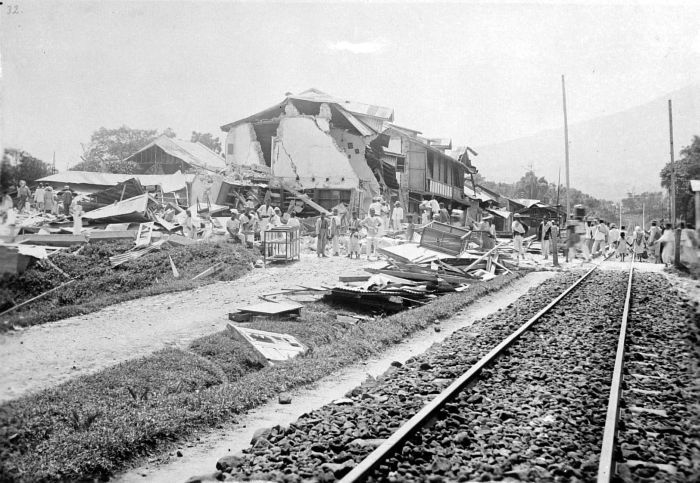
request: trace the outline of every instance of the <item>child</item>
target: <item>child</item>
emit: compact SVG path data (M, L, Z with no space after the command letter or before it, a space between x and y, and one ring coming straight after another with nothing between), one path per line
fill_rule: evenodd
M351 221L350 221L348 229L349 230L348 251L348 258L353 258L360 259L360 242L359 233L360 223L357 217L357 213L353 212Z
M621 227L619 242L616 251L617 255L623 263L625 261L625 257L628 251L628 246L631 245L626 235L626 231L625 226Z

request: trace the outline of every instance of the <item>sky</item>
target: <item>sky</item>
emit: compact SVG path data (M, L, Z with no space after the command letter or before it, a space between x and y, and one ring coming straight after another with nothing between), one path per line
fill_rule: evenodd
M502 3L485 2L421 3L349 2L166 2L148 1L100 2L4 1L0 15L2 146L20 148L48 162L55 152L57 169L62 170L76 163L93 130L123 126L145 129L173 128L180 138L189 139L192 130L222 135L220 126L271 106L284 98L286 92L298 93L312 86L340 98L395 108L395 123L422 131L428 137L451 137L454 145L479 146L530 135L562 125L561 75L565 73L570 124L633 107L677 89L700 82L700 2L587 2L562 5L558 2Z

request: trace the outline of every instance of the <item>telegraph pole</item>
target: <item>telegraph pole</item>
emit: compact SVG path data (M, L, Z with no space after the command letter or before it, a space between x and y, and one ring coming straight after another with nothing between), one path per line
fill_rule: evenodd
M670 188L671 192L670 194L671 222L674 226L676 223L676 180L675 169L674 154L673 133L672 110L672 102L670 98L668 101L669 123L670 147L671 186Z
M562 86L563 103L564 123L565 151L565 160L566 182L566 210L567 218L570 214L570 185L569 162L569 148L568 131L567 108L566 102L565 81L564 75L561 76Z

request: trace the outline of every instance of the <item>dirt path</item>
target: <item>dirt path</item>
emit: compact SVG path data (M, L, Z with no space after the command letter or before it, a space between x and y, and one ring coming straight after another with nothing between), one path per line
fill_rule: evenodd
M339 275L365 275L363 268L368 265L367 260L351 260L344 257L319 258L314 255L302 255L301 260L287 265L271 265L264 269L257 269L238 280L230 282L219 282L193 290L138 299L111 306L96 312L0 335L0 403L59 384L77 376L91 373L120 362L146 355L166 347L183 347L194 339L224 329L228 321L227 314L236 308L260 301L259 295L302 284L317 286L323 284L336 284Z
M341 397L349 390L360 384L369 376L375 377L385 372L393 360L405 362L408 358L422 353L435 343L442 341L456 330L469 326L477 320L505 307L534 287L553 276L555 272L533 272L496 292L485 296L466 307L453 317L440 321L441 332L436 332L433 327L415 333L403 342L391 347L367 361L341 369L309 386L292 391L293 399L291 405L281 405L273 401L247 412L236 424L223 425L218 429L196 435L171 451L150 459L141 465L113 478L115 482L126 483L145 481L160 483L185 481L189 476L214 472L216 462L220 457L234 453L248 446L254 431L262 427L270 427L278 424L287 425L299 418L301 414L308 412ZM178 449L182 457L175 456Z

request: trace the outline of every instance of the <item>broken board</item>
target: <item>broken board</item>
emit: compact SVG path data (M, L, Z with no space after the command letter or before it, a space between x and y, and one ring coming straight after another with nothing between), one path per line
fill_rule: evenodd
M294 314L299 315L302 305L294 302L269 302L268 301L239 308L238 310L243 313L250 313L256 315L278 316Z
M241 339L250 344L269 361L282 361L290 359L305 352L308 349L294 337L290 335L270 332L248 328L234 326L227 323L227 329L231 331Z

